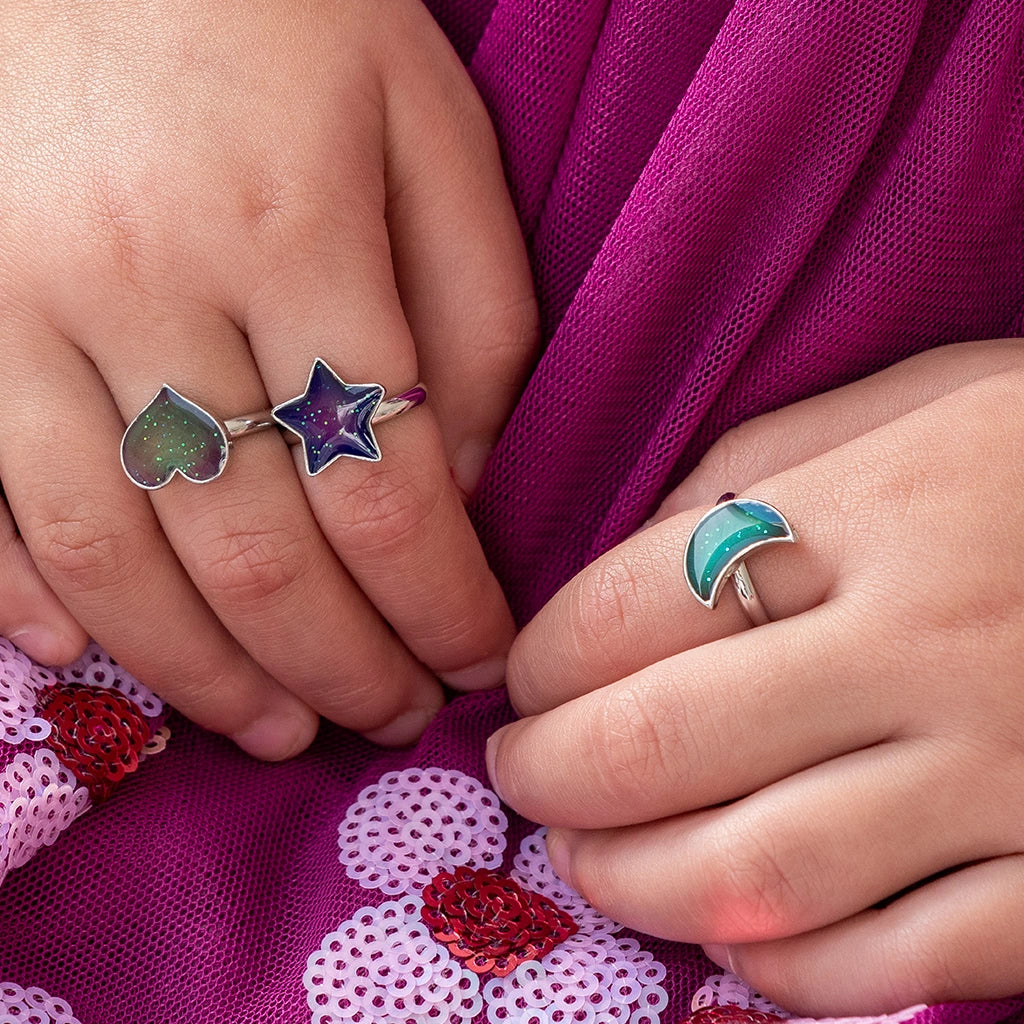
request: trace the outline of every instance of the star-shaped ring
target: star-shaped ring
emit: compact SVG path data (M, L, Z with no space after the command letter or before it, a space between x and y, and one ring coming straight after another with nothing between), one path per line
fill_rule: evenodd
M375 425L423 403L426 398L426 389L420 384L390 399L386 399L384 386L374 383L350 384L341 379L323 359L317 357L312 365L304 393L273 408L270 414L278 424L298 437L302 444L307 473L314 477L337 459L344 456L365 461L380 461L382 454L373 431Z

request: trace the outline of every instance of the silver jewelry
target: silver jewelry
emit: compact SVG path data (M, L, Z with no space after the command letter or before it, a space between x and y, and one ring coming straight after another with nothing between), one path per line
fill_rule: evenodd
M731 579L742 606L749 620L754 626L766 624L770 619L756 591L745 561L746 557L756 549L771 543L796 541L797 537L784 515L772 505L756 499L738 498L730 493L721 496L717 504L698 521L688 536L684 558L684 573L689 590L699 602L712 610L716 605L726 580Z

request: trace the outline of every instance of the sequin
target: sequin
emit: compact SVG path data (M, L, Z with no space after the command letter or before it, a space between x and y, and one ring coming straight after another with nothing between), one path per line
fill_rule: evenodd
M505 849L507 821L497 796L477 781L459 771L430 768L388 773L375 785L363 789L339 826L339 857L347 875L369 889L378 889L390 896L422 890L440 870L453 870L459 866L494 868L500 866Z
M753 990L741 979L730 972L726 971L709 976L703 986L696 991L691 1002L691 1011L720 1006L732 1006L744 1010L749 1009L775 1015L788 1016L782 1009L764 996Z
M423 891L423 919L430 927L435 938L446 945L454 956L466 961L470 971L506 976L521 963L539 959L577 931L577 924L551 901L522 887L512 878L487 869L474 870L461 867L452 872L441 871Z
M325 937L319 949L309 957L303 979L313 1024L331 1024L342 1021L353 1024L407 1024L411 1022L430 1022L434 1024L471 1024L483 1007L478 977L460 964L443 945L437 944L420 918L422 902L413 896L385 903L378 907L366 907Z
M148 757L163 752L171 736L171 732L168 726L162 725L150 738L144 745L139 755L139 759L140 763Z
M567 940L541 960L522 964L506 977L494 977L483 986L488 1024L661 1024L661 1014L669 1002L663 983L666 969L634 940L605 934L587 935L580 932Z
M78 785L72 773L62 765L54 752L46 747L20 753L0 773L0 882L9 870L22 866L42 847L51 845L89 805L89 795L86 789Z
M88 790L95 802L107 799L125 775L137 769L141 752L151 736L151 728L135 704L117 691L83 684L57 686L43 692L41 713L53 726L50 744L60 760Z
M116 690L134 703L146 718L155 718L163 714L164 706L160 699L115 661L95 643L90 643L80 659L64 667L48 669L33 665L32 674L38 690L60 683L74 684L79 683L101 688Z
M694 1012L688 1017L683 1020L689 1024L778 1024L787 1019L781 1015L750 1008L745 1009L735 1005L726 1004L702 1008Z
M428 768L389 773L362 791L339 827L340 859L348 875L366 888L409 893L400 901L366 908L325 938L320 950L310 956L304 980L313 1024L416 1024L468 1024L467 1009L452 1006L449 973L424 972L422 964L444 964L478 981L489 976L473 1014L484 1008L487 1024L658 1024L669 999L663 984L666 969L634 940L614 935L622 926L602 915L555 875L547 856L543 828L523 839L511 876L497 873L504 855L506 822L496 795L462 772ZM379 915L402 916L400 927L415 943L394 954L376 955L381 931ZM392 975L396 959L402 969L398 980ZM371 963L359 960L368 944ZM415 996L408 996L408 986L415 983ZM398 933L385 927L387 939Z
M576 921L581 931L593 934L613 934L621 930L623 926L595 909L569 885L556 875L548 859L545 838L548 829L541 828L522 839L519 852L515 858L512 876L524 886L549 899Z
M11 982L0 982L0 1020L14 1024L80 1024L67 1003L63 1000L54 997L41 988L35 987L24 988Z
M32 674L33 663L6 639L0 637L0 741L12 744L19 744L27 740L43 742L50 734L50 724L36 714L38 697L36 684Z

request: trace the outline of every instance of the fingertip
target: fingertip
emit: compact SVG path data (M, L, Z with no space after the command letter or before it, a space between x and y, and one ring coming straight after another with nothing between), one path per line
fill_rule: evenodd
M488 738L485 749L485 759L487 774L491 787L503 802L508 805L508 801L504 795L498 777L498 759L502 742L508 727L506 726L493 734Z
M399 748L412 746L418 741L436 715L438 709L426 708L414 708L400 715L381 728L362 733L365 738L382 747Z
M232 738L241 749L260 760L271 762L286 761L305 751L313 741L318 730L319 718L310 709L305 713L293 711L265 714L234 734Z
M722 944L709 944L701 946L706 957L713 963L719 967L729 971L735 974L733 966L732 957L729 947Z
M67 625L60 627L49 624L28 624L12 631L8 638L16 647L39 664L46 666L64 666L82 657L88 644L88 636L78 624L71 620Z
M569 846L566 835L560 830L555 828L549 828L545 837L548 857L552 867L558 877L572 886L571 861Z
M446 685L461 692L470 692L497 688L505 681L508 658L502 656L484 660L464 669L439 673L439 676Z

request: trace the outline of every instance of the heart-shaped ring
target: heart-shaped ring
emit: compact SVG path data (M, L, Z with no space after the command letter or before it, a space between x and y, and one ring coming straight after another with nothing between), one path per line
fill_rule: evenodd
M130 423L123 436L121 444L121 461L126 475L139 487L152 491L165 486L177 474L194 483L208 483L218 478L224 471L232 442L239 437L258 431L272 428L276 425L268 412L221 421L165 383L151 401Z

